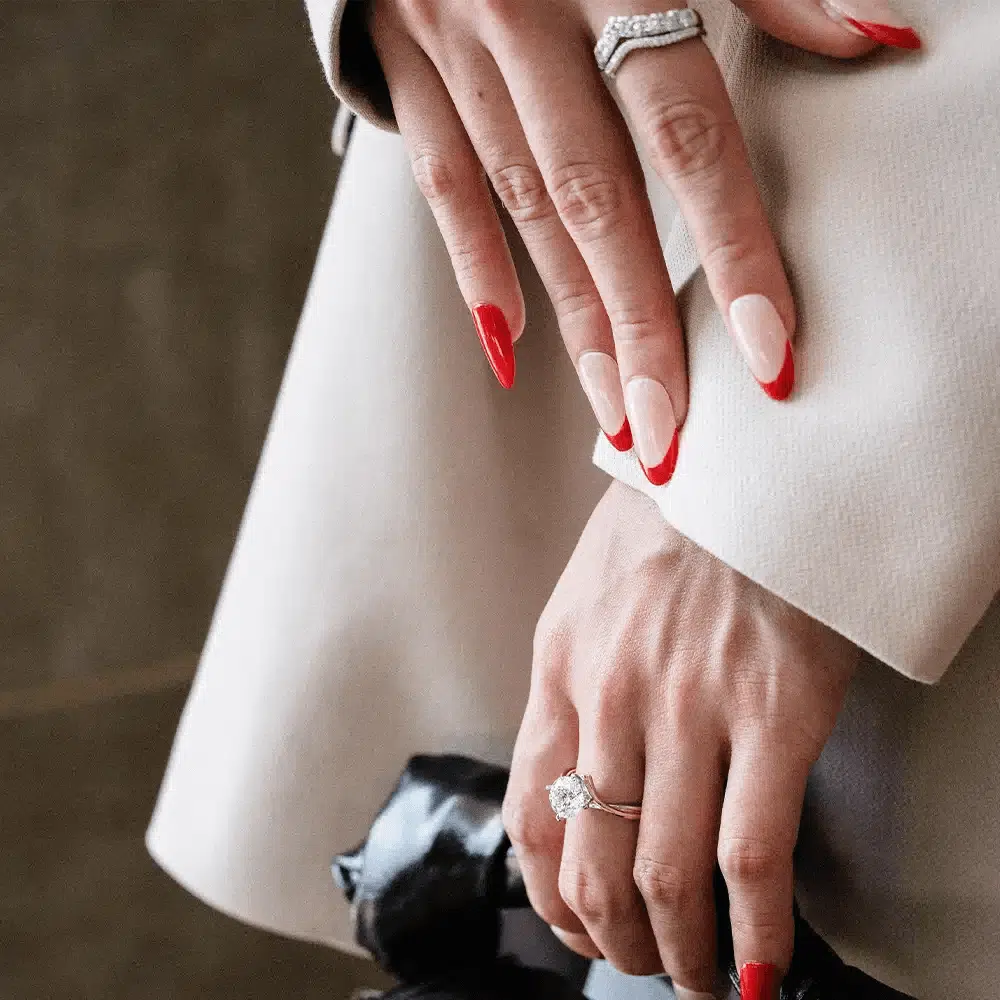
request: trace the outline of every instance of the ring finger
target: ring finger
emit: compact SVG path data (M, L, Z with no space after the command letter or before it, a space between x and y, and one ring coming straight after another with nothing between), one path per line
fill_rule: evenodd
M795 376L791 342L795 324L794 302L777 246L750 165L744 141L718 65L705 43L696 37L665 48L635 51L626 58L614 79L618 95L657 173L671 190L693 238L716 304L758 383L771 398L784 399L790 394ZM630 11L608 10L615 15Z

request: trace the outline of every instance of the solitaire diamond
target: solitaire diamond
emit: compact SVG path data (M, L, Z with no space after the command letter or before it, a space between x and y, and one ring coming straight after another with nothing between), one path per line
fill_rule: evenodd
M566 820L575 817L583 810L589 807L593 800L582 777L575 774L558 777L548 788L550 804L558 820Z

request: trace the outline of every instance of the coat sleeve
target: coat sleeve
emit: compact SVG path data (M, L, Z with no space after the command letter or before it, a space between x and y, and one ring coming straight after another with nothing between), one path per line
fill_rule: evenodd
M396 128L389 93L365 23L365 0L306 0L307 12L314 39L328 82L342 105L360 117L383 129L392 130Z
M750 378L712 300L684 223L676 221L664 248L680 297L688 344L691 403L674 480L664 488L650 487L632 454L619 455L601 438L594 454L599 467L652 497L670 523L702 547L911 678L938 681L1000 589L1000 288L995 269L1000 197L984 196L1000 155L1000 56L985 40L1000 30L1000 9L973 2L957 18L929 3L915 3L931 55L910 60L885 51L859 64L835 65L774 45L743 21L732 41L731 90L796 293L799 321L796 342L796 391L786 404L770 402ZM960 65L947 54L965 50L972 61Z

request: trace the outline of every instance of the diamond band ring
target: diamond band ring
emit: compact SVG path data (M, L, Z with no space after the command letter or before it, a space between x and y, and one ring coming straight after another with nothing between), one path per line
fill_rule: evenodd
M595 58L600 71L609 77L613 77L629 54L639 49L669 46L705 34L702 19L698 12L689 8L677 8L666 12L636 15L613 16L608 19L594 49Z
M626 819L638 821L641 815L641 805L610 804L604 801L597 795L591 776L580 774L573 768L564 773L546 788L549 796L549 801L557 820L563 821L573 818L587 808L599 810Z

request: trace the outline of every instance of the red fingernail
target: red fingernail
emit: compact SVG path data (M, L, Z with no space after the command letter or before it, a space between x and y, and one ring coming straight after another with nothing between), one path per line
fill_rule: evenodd
M655 486L662 486L669 482L673 475L677 465L679 450L679 433L675 430L670 446L663 461L655 467L649 468L643 466L643 470L650 483Z
M750 962L743 965L740 971L740 994L741 1000L777 1000L779 979L777 967L771 964Z
M612 435L605 432L605 436L614 448L620 452L629 452L633 447L633 440L631 428L627 419L626 419L618 433Z
M911 27L896 27L888 25L858 20L851 18L845 18L846 23L863 35L882 45L908 50L919 50L922 46L921 39Z
M782 367L777 378L768 383L760 383L761 387L768 396L777 401L785 400L791 394L795 380L794 357L791 343L786 341L786 351Z
M888 0L820 0L821 5L830 16L847 28L882 45L909 50L921 49L921 40L913 28L906 24L905 18L901 17Z
M507 389L513 388L516 366L511 332L502 310L492 304L481 304L471 308L478 337L488 360L500 384Z
M636 376L629 380L625 388L625 402L628 422L635 435L635 450L646 477L653 486L663 486L671 479L677 464L679 449L679 430L669 394L663 384L646 376Z

